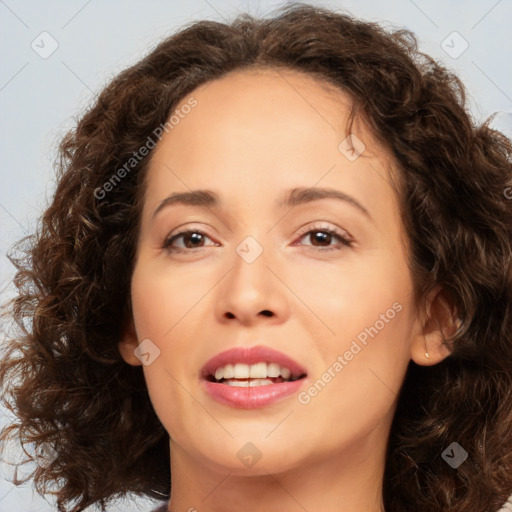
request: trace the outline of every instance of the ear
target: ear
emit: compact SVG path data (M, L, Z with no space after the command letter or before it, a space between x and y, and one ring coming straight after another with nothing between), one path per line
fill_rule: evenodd
M452 300L442 287L439 285L429 293L424 306L418 316L418 329L411 345L411 358L416 364L427 366L433 365L439 363L451 354L452 347L446 343L446 340L455 333L460 325L460 321L457 317L457 313ZM429 357L425 354L428 353Z
M140 360L136 357L134 352L138 345L138 340L134 324L133 316L130 316L129 320L125 325L123 331L121 340L118 343L118 348L121 355L125 362L133 366L138 366L142 364Z

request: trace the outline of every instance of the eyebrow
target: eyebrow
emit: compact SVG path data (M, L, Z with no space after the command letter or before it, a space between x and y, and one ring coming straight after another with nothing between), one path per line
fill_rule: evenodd
M373 222L373 219L367 209L351 196L335 189L327 188L311 187L313 188L294 188L287 191L276 203L276 207L281 208L289 207L290 208L317 200L328 199L334 199L345 202L355 207ZM187 192L179 192L173 193L161 201L155 210L152 216L153 218L165 207L177 204L210 208L220 207L221 203L219 195L211 190L204 189L202 190L194 190Z

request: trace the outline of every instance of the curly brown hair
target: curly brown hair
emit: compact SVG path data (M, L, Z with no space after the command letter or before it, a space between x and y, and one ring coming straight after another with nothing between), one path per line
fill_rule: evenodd
M419 302L438 284L450 295L462 324L447 341L452 354L438 365L423 367L410 361L390 435L384 479L384 501L387 512L497 512L512 492L512 202L505 192L512 184L512 142L486 123L477 126L466 109L464 87L455 75L418 50L415 36L407 30L394 31L326 9L297 2L265 20L242 14L228 24L210 21L193 22L156 46L143 60L116 76L60 144L57 188L34 234L19 241L10 257L16 268L17 297L4 306L4 314L14 319L15 333L5 337L0 373L5 402L19 420L3 429L1 440L17 437L24 445L51 446L59 456L50 465L39 465L32 476L39 492L56 494L58 510L78 512L96 502L103 509L114 498L130 492L161 499L170 496L168 435L152 409L141 368L124 363L117 346L131 313L130 288L148 158L141 158L104 194L104 184L143 146L158 126L163 126L178 103L198 86L238 69L263 67L295 69L346 91L353 101L352 117L360 116L394 157L400 180L399 194L403 224L410 244L409 264ZM440 455L454 441L469 453L468 460L454 471Z

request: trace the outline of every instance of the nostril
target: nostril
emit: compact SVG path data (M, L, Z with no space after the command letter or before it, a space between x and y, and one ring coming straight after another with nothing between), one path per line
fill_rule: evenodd
M267 310L263 310L261 313L265 316L271 316L274 314L271 311Z
M228 312L227 314L226 312L226 316L229 318L233 318L235 317L232 313Z

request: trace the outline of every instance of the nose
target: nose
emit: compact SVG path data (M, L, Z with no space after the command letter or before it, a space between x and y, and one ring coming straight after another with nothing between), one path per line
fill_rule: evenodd
M236 322L247 326L260 322L281 323L285 321L289 313L289 293L277 269L272 265L268 256L270 249L263 248L263 252L253 261L249 258L245 258L242 252L234 254L232 269L222 281L218 287L215 307L218 320L223 323Z

